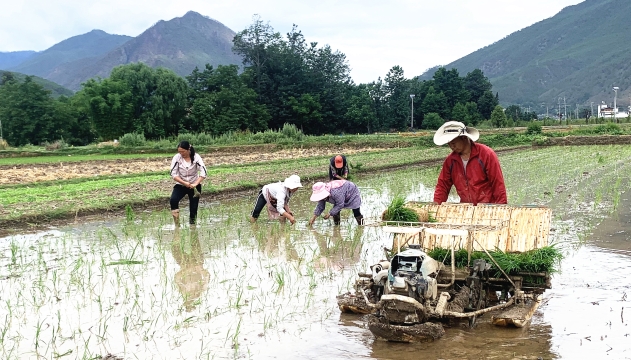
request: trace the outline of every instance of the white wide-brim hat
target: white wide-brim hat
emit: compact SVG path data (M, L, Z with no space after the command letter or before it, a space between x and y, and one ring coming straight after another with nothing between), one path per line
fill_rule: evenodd
M297 175L292 175L290 176L284 180L283 185L288 188L291 189L302 187L302 185L300 181L300 177Z
M477 141L479 138L479 131L472 127L466 127L463 123L455 121L448 121L441 126L436 132L433 139L435 144L439 146L443 145L448 143L454 139L459 136L465 136L469 137L473 141Z

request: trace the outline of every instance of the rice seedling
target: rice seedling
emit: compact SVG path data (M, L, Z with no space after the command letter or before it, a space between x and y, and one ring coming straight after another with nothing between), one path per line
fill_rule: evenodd
M382 219L388 221L413 222L418 222L419 218L418 214L413 210L405 207L406 200L404 196L400 195L396 195L391 202L383 214Z

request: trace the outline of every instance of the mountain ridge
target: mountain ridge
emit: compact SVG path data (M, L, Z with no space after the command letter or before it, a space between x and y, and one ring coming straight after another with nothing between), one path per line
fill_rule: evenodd
M462 74L479 67L493 84L493 91L499 93L501 104L521 104L543 108L543 104L557 104L558 98L566 97L566 102L585 105L613 98L612 86L620 86L618 96L628 98L631 92L631 67L626 64L631 52L622 45L631 41L631 23L627 19L631 12L631 2L619 0L587 0L578 4L566 7L554 16L517 31L494 43L477 50L445 66L449 69L455 68ZM430 79L438 66L421 74L420 79Z
M161 20L136 37L125 37L108 34L100 30L96 30L64 40L25 62L8 70L22 72L26 74L40 76L75 91L81 88L81 84L91 78L98 77L107 78L114 67L135 62L142 62L152 67L164 67L172 70L181 76L189 75L195 67L203 68L207 62L213 66L233 64L241 65L241 57L232 52L232 39L236 33L218 21L190 10L184 16L165 21ZM94 44L95 40L100 40L101 44ZM69 50L73 56L67 56ZM58 61L50 61L51 57Z

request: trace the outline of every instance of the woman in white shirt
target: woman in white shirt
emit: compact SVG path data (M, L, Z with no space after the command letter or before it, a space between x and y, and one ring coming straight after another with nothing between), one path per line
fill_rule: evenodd
M207 175L206 167L200 155L196 153L192 145L187 141L183 141L178 144L177 151L179 152L173 157L171 165L171 176L176 183L173 188L170 200L171 211L176 225L179 225L179 201L186 195L188 195L189 201L190 213L189 224L195 224L198 210L199 200L202 189L201 183Z
M258 218L263 208L267 205L268 216L270 220L277 219L281 221L288 219L292 225L295 224L295 219L292 212L290 210L288 204L291 196L302 186L298 175L292 175L281 182L273 183L266 185L260 190L253 210L251 214L251 222L255 222Z

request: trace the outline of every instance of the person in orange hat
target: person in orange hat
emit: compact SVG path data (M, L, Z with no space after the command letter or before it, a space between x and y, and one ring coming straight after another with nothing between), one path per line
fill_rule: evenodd
M329 180L342 180L348 178L349 170L348 164L345 155L338 155L330 158L329 176Z

